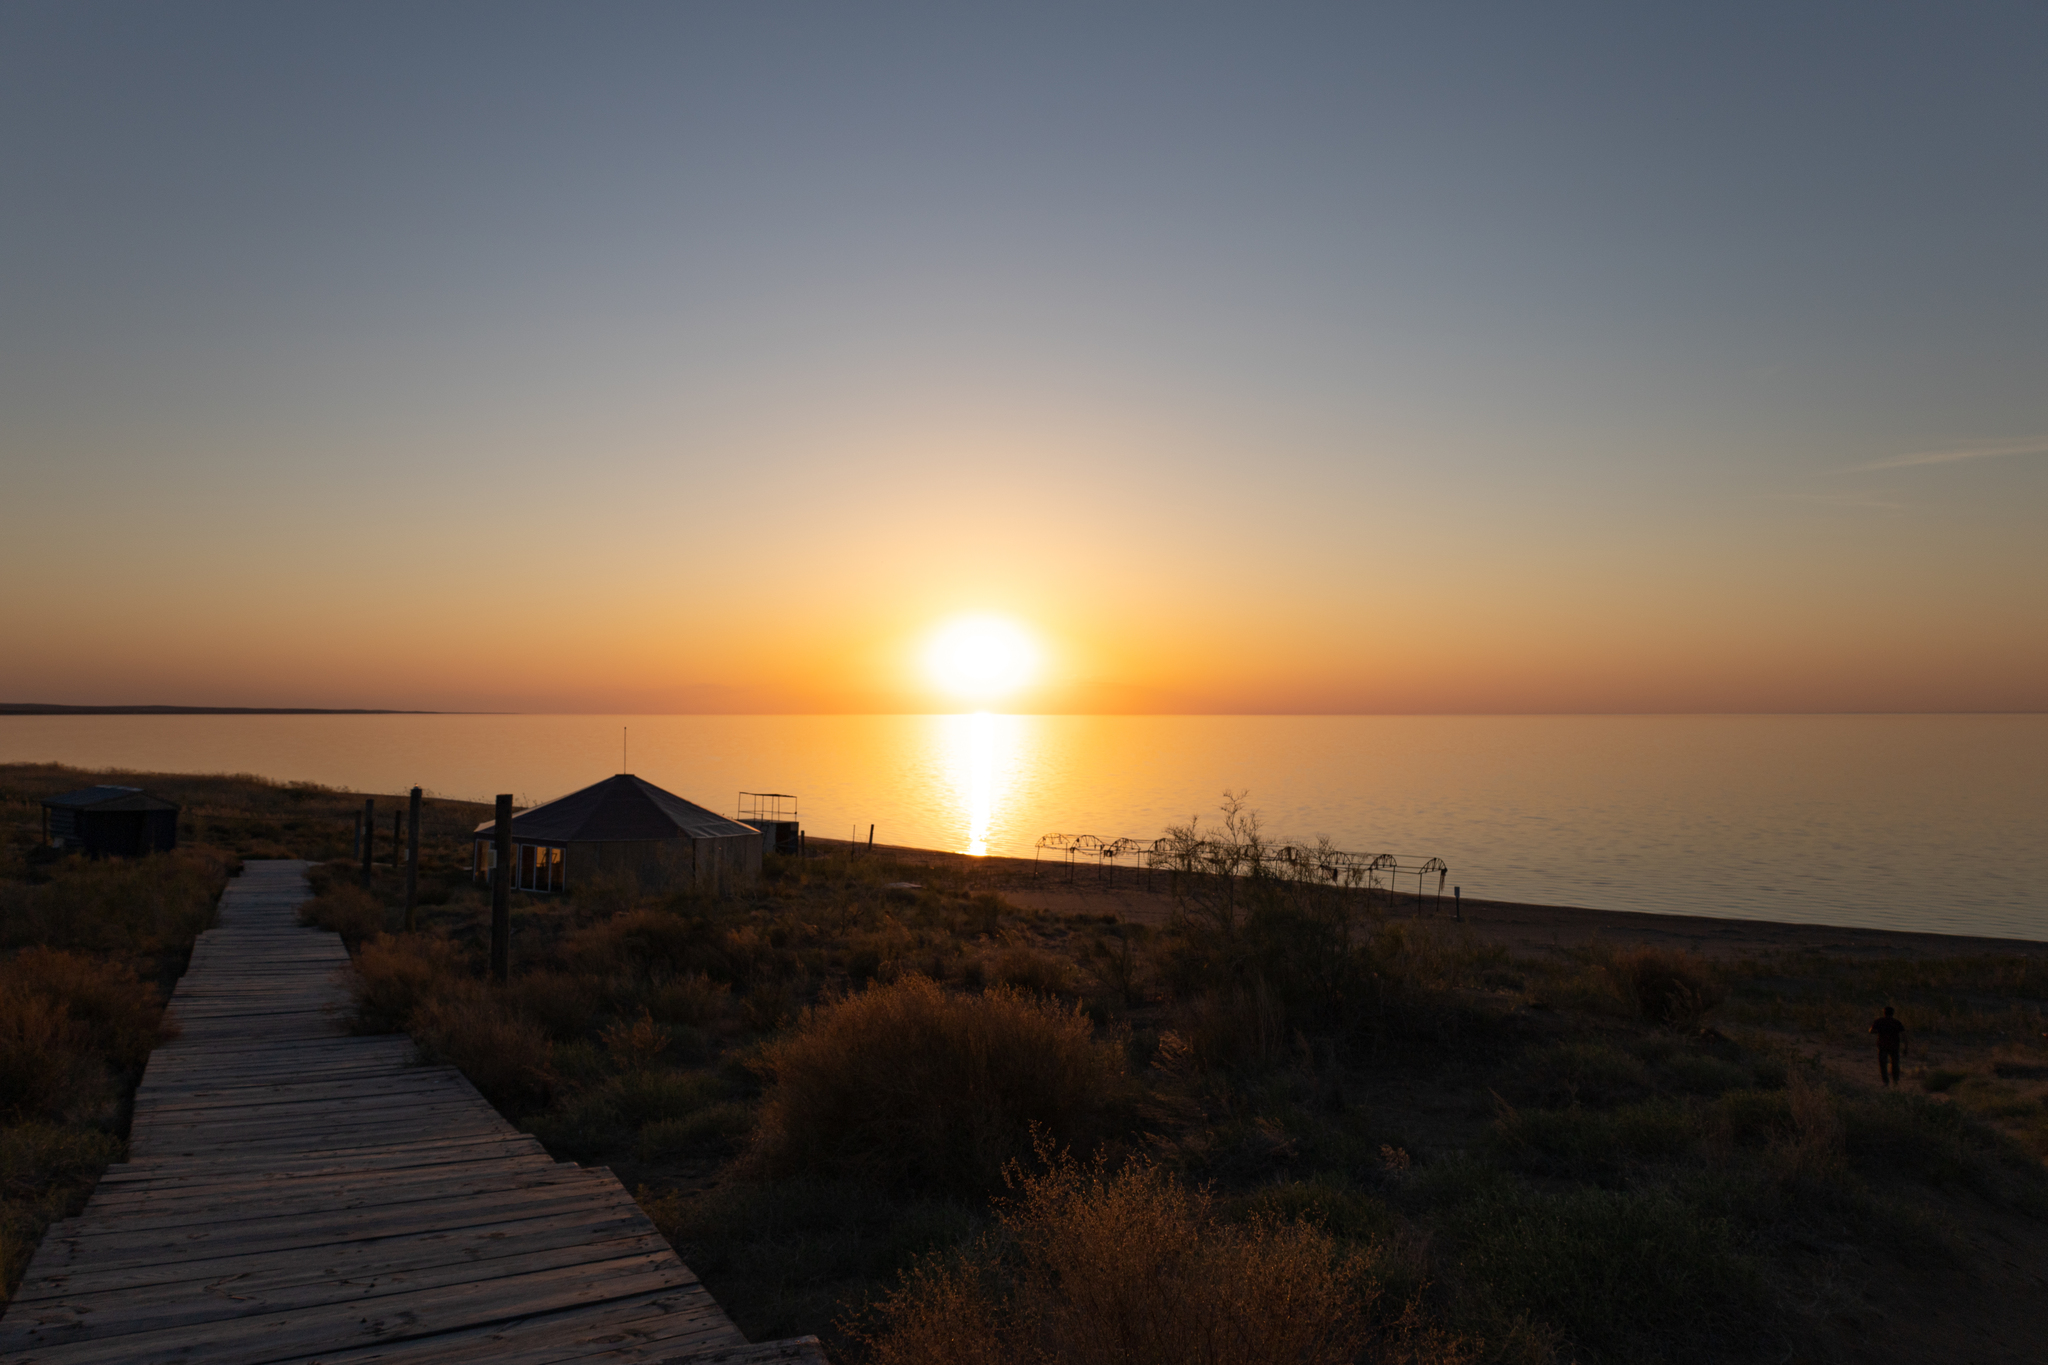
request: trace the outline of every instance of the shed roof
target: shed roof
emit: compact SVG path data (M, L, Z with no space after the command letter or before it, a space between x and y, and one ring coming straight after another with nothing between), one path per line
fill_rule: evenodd
M639 841L678 838L703 838L759 835L753 827L724 817L629 774L621 774L513 816L510 829L514 838L558 842ZM495 833L495 819L478 824L476 834Z
M139 788L115 785L98 785L43 799L40 804L44 807L77 810L112 811L174 811L180 808L176 804L150 795Z

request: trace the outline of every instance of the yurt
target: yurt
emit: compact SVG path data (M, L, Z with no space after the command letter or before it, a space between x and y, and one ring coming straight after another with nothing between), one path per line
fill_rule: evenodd
M630 872L649 888L675 887L723 892L759 881L764 841L758 828L724 817L630 774L621 774L515 815L510 824L516 890L540 893L561 892L599 874ZM495 873L495 819L475 828L472 872L476 880L488 883Z

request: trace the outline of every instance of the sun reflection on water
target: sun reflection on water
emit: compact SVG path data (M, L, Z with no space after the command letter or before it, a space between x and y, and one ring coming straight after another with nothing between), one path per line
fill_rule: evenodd
M966 825L965 853L975 856L987 856L1000 805L1014 783L1020 718L980 712L947 718L950 775Z

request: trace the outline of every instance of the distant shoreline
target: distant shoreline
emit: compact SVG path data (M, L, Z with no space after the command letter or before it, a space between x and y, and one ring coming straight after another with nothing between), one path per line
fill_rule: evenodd
M0 715L373 715L439 715L472 713L390 709L353 708L339 709L294 707L267 708L259 707L212 707L157 705L121 705L99 706L0 702Z

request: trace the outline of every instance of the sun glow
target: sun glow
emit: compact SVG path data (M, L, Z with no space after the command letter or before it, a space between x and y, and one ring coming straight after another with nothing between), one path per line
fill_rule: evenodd
M1014 622L994 616L975 616L954 621L943 627L926 650L926 663L932 679L947 691L966 698L987 699L1014 691L1033 680L1039 668L1039 651L1030 634Z

